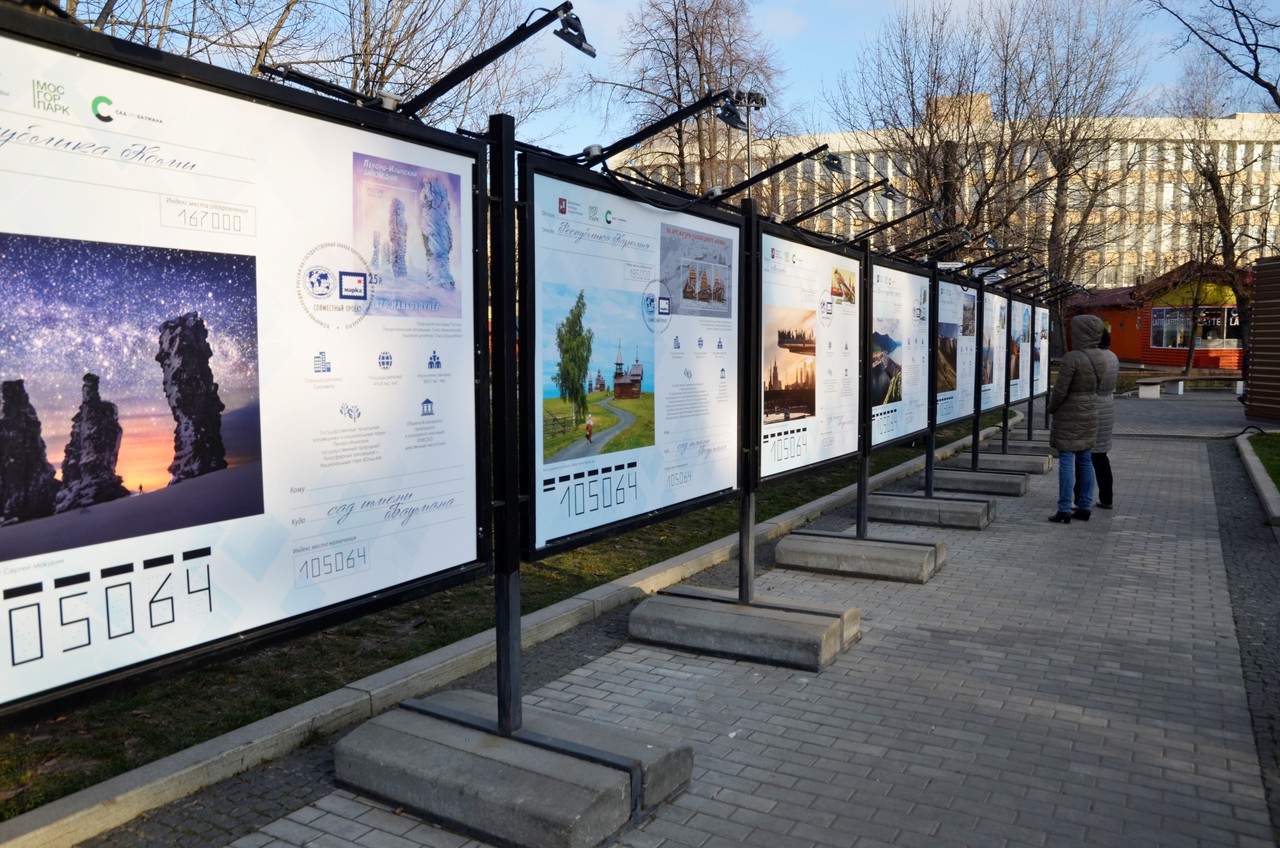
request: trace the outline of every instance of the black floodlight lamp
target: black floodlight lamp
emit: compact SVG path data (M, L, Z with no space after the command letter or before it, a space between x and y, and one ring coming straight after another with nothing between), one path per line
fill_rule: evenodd
M972 244L975 240L972 232L965 227L961 227L960 232L960 238L949 241L941 247L927 253L925 257L926 261L931 261L938 260L950 253Z
M1022 293L1034 297L1041 296L1041 293L1064 281L1048 272L1048 270L1044 268L1044 275L1042 279L1034 285Z
M354 90L292 68L290 64L270 65L264 63L258 65L258 70L264 75L277 78L282 82L293 82L304 86L312 90L358 106L367 107L376 107L391 111L395 110L398 100L395 96L389 94L365 95Z
M702 109L727 102L732 93L726 89L706 95L693 103L671 114L659 121L607 146L593 145L586 148L578 158L586 167L590 168L623 150L633 147L689 118Z
M989 276L995 273L1022 263L1027 260L1025 256L1016 255L1006 261L994 266L986 267L980 272L975 275L979 280L984 280Z
M1033 258L1026 261L1026 268L1018 273L1008 275L1000 282L1006 291L1011 291L1022 286L1026 285L1034 279L1039 274L1044 271L1044 267L1037 264Z
M827 152L819 161L825 169L834 174L843 174L844 170L842 161L835 153Z
M717 118L732 128L742 131L748 130L748 123L736 106L730 99L725 99L720 103L716 113Z
M1017 253L1020 248L1015 247L998 251L963 264L953 269L951 269L953 273L961 273L980 266L988 266L990 262L996 259Z
M1027 278L1019 282L1008 290L1015 294L1022 296L1029 296L1035 291L1037 282L1047 279L1047 272L1042 268L1038 268Z
M562 27L555 34L592 58L597 52L586 40L581 21L572 12L572 3L565 2L551 10L534 9L545 13L535 20L528 19L503 39L465 62L439 79L424 91L400 105L396 111L404 117L412 118L457 86L464 82L480 70L548 26L558 21Z
M1049 289L1043 296L1043 299L1049 301L1058 301L1066 299L1073 296L1078 293L1088 294L1086 290L1069 281L1059 281L1058 285Z
M955 224L929 233L891 251L887 256L892 257L901 254L914 248L923 245L940 237L956 231L965 229L963 225L959 224Z
M584 28L578 16L567 9L560 17L561 27L552 33L590 58L596 58L596 50L586 39Z
M847 243L852 243L863 240L913 218L917 217L930 211L931 207L926 206L915 210L897 218L877 225L861 233L857 234L849 239Z
M810 219L868 192L886 187L888 183L888 178L883 178L874 182L855 187L838 194L810 209L784 221L786 225L793 226Z
M861 241L911 219L934 211L932 203L925 203L920 207L892 220L887 220L849 238L845 244L852 244ZM891 184L887 184L878 190L879 196L889 203L912 200L909 196L897 191ZM858 201L865 216L866 210L863 201Z
M805 153L796 154L727 189L723 189L717 186L712 188L704 195L704 199L713 200L724 200L802 162L807 159L819 161L826 167L828 145L824 144Z

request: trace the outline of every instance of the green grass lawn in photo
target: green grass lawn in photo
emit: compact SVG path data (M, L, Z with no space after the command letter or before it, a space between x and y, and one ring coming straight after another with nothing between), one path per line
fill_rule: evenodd
M636 420L625 430L611 438L602 450L602 453L610 453L655 445L655 394L643 392L639 398L623 400L610 400L611 405L636 416ZM604 429L600 424L597 416L597 433Z
M579 422L576 427L572 427L573 415L572 404L566 399L548 398L543 400L544 435L543 440L543 462L547 461L559 451L578 440L585 440L585 422ZM598 433L617 422L617 417L598 403L609 396L606 392L588 394L588 410L593 419L594 432ZM569 422L569 426L562 432L554 432L550 423L553 414L558 421Z

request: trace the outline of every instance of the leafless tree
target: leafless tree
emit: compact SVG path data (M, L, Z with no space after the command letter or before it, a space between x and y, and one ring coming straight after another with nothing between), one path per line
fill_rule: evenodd
M648 126L718 90L752 90L764 95L768 106L751 114L752 134L759 137L775 132L777 122L768 115L778 113L775 91L782 72L771 45L751 23L751 0L644 0L639 9L628 15L621 30L626 49L608 75L593 75L589 84L603 94L612 107L623 110L632 129ZM645 143L636 158L645 172L685 192L701 194L712 186L734 184L744 176L746 136L716 120L710 107Z
M1035 40L1017 55L1021 75L1031 81L1026 87L1031 122L1036 125L1035 156L1044 179L1043 192L1028 193L1027 246L1043 259L1053 275L1087 284L1093 281L1078 279L1087 255L1121 239L1135 223L1123 200L1123 187L1131 181L1134 170L1143 163L1144 151L1127 140L1142 133L1142 122L1132 116L1136 113L1143 71L1138 44L1120 34L1135 31L1137 22L1131 4L1117 0L1079 0L1070 3L1053 0L1028 0Z
M1180 123L1181 158L1186 164L1179 187L1182 208L1171 211L1173 227L1182 231L1190 259L1201 268L1220 267L1235 296L1242 334L1246 340L1251 292L1240 269L1266 253L1274 244L1275 235L1269 226L1277 212L1277 198L1260 180L1259 160L1266 154L1262 145L1240 140L1224 139L1210 128L1226 112L1233 97L1233 79L1228 67L1199 52L1185 61L1179 84L1174 88L1167 108ZM1187 369L1193 360L1199 309L1193 309L1192 341L1189 347Z
M1134 108L1141 50L1128 36L1134 31L1129 5L1118 0L1025 0L974 3L961 12L943 0L899 8L875 44L841 80L840 88L828 98L834 114L849 116L847 130L874 130L887 155L885 175L905 182L911 194L941 210L943 223L962 223L971 231L993 233L1003 245L1026 248L1056 275L1072 279L1101 240L1117 238L1124 217L1108 209L1136 156L1131 150L1117 154L1109 120Z
M118 37L256 75L259 64L287 65L370 96L384 92L406 98L423 91L436 79L516 28L528 15L525 4L507 0L215 0L73 0L67 11L81 20ZM519 119L560 105L571 96L570 87L560 84L566 74L554 51L544 52L554 58L544 62L542 53L528 44L500 58L422 112L423 121L480 129L489 114L504 110Z
M1280 12L1263 0L1145 0L1150 7L1175 19L1185 31L1184 44L1197 43L1210 51L1232 71L1262 89L1275 105L1280 110Z
M1004 13L1013 7L975 7L963 15L945 1L898 7L872 49L864 53L853 69L842 74L838 89L828 97L831 112L843 118L846 130L873 130L888 158L874 168L878 176L889 176L916 199L933 204L942 215L942 224L963 224L975 230L996 231L1012 221L1031 190L1038 190L1029 153L1034 136L1016 65L1009 61L1027 35L1027 17Z

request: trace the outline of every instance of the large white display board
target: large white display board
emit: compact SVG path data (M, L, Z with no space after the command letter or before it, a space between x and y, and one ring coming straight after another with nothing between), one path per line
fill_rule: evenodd
M1033 337L1033 369L1035 373L1035 382L1033 390L1033 396L1040 396L1049 390L1049 327L1050 313L1048 308L1035 305L1034 310L1035 329Z
M858 448L859 352L859 261L765 234L762 238L762 414L761 477L765 477L857 452Z
M929 278L882 266L874 266L872 273L872 312L870 345L871 443L875 446L927 429L929 425L928 407L929 399L928 373L931 342L929 335Z
M1032 308L1029 303L1009 298L1008 303L1009 312L1008 359L1009 364L1008 403L1023 402L1031 396L1031 385L1033 368L1032 341L1034 326Z
M984 309L982 325L981 361L981 410L985 411L1004 405L1006 390L1006 349L1008 325L1008 297L984 291Z
M975 371L977 359L977 293L975 289L940 280L938 315L936 423L940 425L971 416L975 410Z
M538 174L533 180L534 310L531 321L534 364L532 377L539 407L535 425L535 547L736 486L738 437L738 229L683 213L666 212L604 192ZM580 381L584 404L575 408L573 382Z
M5 392L0 428L7 467L0 494L6 513L0 532L0 702L8 702L330 606L475 560L477 555L476 416L472 253L474 160L0 37L0 265L0 375Z

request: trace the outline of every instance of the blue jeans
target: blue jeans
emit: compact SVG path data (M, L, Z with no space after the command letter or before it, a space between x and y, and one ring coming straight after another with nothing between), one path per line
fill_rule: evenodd
M1075 482L1077 474L1080 479L1080 497L1076 504L1078 509L1085 512L1092 510L1095 480L1091 448L1080 451L1071 451L1059 450L1058 455L1059 487L1058 512L1071 512L1076 488Z

